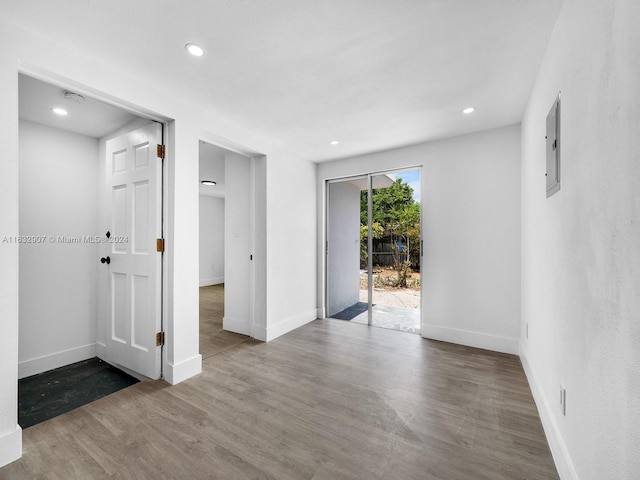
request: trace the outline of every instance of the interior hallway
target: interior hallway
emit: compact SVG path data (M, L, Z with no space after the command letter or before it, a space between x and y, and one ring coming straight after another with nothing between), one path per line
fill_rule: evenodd
M531 394L518 357L423 339L418 336L331 319L317 320L266 344L249 339L232 345L212 342L201 374L172 387L161 381L145 381L24 431L24 457L0 469L2 480L31 478L70 479L102 478L207 479L380 479L384 478L445 480L537 478L552 479L558 478ZM214 298L219 289L204 290Z
M224 302L224 284L199 287L199 337L200 353L204 359L241 343L249 339L250 337L223 330Z

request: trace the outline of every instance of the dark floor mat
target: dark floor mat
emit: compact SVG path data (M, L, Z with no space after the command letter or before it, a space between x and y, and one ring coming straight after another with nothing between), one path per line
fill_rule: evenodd
M19 380L18 385L19 408L18 417L18 423L23 429L37 424L103 397L138 382L139 380L97 358L93 358Z
M351 320L362 313L366 312L368 308L368 303L364 302L359 302L331 316L330 318L344 320Z

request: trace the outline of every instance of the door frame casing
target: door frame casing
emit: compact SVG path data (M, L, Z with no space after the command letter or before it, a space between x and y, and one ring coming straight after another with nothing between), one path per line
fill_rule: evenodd
M261 181L260 165L266 161L266 156L232 141L209 132L200 132L199 140L244 157L249 161L250 169L249 189L251 197L250 201L249 226L249 246L252 258L249 264L249 329L247 333L250 337L266 342L266 318L264 314L266 302L266 245L264 240L267 235L258 235L259 231L266 233L266 224L262 224L266 217L264 213L260 215L259 210L266 207L266 201L258 191L258 185ZM260 237L264 239L262 243L255 240ZM227 263L225 247L225 265Z
M170 209L168 192L169 180L168 164L172 159L171 154L173 150L173 128L174 120L169 117L118 98L96 89L28 63L19 61L17 70L17 74L22 74L113 106L131 113L140 118L155 122L160 124L165 148L165 157L162 162L161 185L161 227L165 239L170 228L168 222ZM161 277L160 303L159 310L161 329L166 332L169 308L167 290L169 283L169 256L167 252L170 246L162 254L160 278ZM167 353L166 344L161 347L160 362L155 368L160 379L167 366ZM100 343L96 340L96 353L107 346ZM96 318L98 328L102 328L100 314ZM99 199L99 219L100 211L105 207ZM100 157L99 162L104 161Z

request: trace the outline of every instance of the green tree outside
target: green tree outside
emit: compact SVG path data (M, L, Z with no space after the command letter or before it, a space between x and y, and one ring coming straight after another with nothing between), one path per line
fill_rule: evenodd
M392 245L393 265L398 275L398 286L406 287L411 265L419 263L420 215L420 205L413 199L413 189L399 177L390 187L373 190L372 201L372 221L373 239L387 241ZM367 238L368 234L367 219L368 214L367 191L362 191L361 196L361 262L367 263Z

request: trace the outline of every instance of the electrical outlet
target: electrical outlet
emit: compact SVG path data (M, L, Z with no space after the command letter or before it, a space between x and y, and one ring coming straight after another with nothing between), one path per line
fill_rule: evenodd
M561 383L560 388L560 405L563 416L566 416L566 388Z

